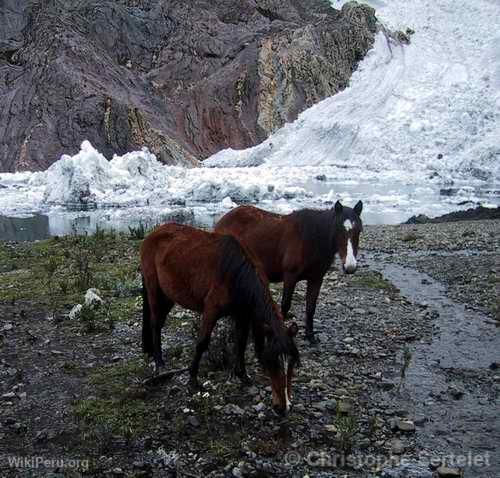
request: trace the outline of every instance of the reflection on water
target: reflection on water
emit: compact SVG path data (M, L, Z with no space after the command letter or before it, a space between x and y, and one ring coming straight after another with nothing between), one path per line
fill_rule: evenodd
M221 215L213 213L196 214L190 209L181 209L168 213L143 215L140 210L134 211L127 210L127 214L117 216L101 210L73 212L61 212L49 215L37 215L21 218L15 218L0 215L0 240L7 241L30 241L46 239L55 236L93 234L97 229L106 230L112 230L120 232L129 232L129 228L138 227L141 223L147 228L151 228L158 224L169 222L175 222L183 224L187 224L206 229L212 228Z
M480 189L468 188L444 190L433 187L417 187L409 185L354 183L347 181L333 185L332 181L325 177L317 177L314 181L304 184L308 194L304 197L295 197L261 201L256 205L264 209L285 213L306 207L326 209L333 206L337 198L341 197L343 204L351 207L360 199L364 201L363 220L364 224L396 224L404 222L412 215L421 213L432 217L458 210L476 206L480 203L487 204L499 204L499 189L486 188ZM128 232L130 227L136 227L142 224L149 228L161 223L172 222L192 225L203 228L212 228L216 221L228 211L219 202L207 203L198 202L190 205L140 206L129 208L114 208L86 210L54 210L47 215L38 214L23 218L13 218L0 215L0 240L17 241L41 240L53 236L94 233L98 229Z
M49 238L51 235L49 227L49 220L48 216L40 215L35 215L27 218L16 218L0 216L0 240L13 241L29 241L45 239Z

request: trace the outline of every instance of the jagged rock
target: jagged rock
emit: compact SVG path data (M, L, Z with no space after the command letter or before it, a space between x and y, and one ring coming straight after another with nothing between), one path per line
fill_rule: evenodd
M194 165L201 159L225 147L242 148L256 144L306 108L344 88L357 64L372 46L376 29L376 19L372 8L349 1L340 11L332 9L328 0L313 0L307 3L297 0L244 0L236 4L224 0L179 2L172 0L158 2L151 0L28 1L5 0L0 11L0 96L3 100L0 116L0 171L44 169L64 153L75 154L85 138L107 157L147 146L163 163Z

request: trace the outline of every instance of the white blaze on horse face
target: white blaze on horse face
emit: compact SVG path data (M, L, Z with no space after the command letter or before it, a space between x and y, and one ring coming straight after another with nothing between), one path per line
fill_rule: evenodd
M282 357L282 363L285 380L285 384L284 389L286 408L286 412L290 410L291 403L290 402L287 387L288 389L288 358L285 354Z
M347 219L348 220L345 220L343 224L346 231L348 232L353 229L353 225L351 221L352 220Z
M354 254L351 239L349 238L347 242L347 252L344 267L347 270L355 270L357 266L357 262L355 257Z

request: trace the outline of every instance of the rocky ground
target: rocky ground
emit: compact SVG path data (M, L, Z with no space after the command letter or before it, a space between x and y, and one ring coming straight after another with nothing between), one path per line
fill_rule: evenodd
M138 294L137 253L140 241L129 237L102 233L86 238L55 238L38 243L0 243L0 476L30 476L237 476L399 477L466 476L494 478L500 475L496 444L500 442L500 426L497 415L500 388L498 322L498 243L500 220L441 224L366 227L362 240L363 249L362 266L354 276L344 276L334 268L326 278L315 319L320 344L310 348L299 334L302 363L295 376L293 409L287 418L276 417L270 409L270 384L255 363L251 349L247 357L255 384L246 388L228 379L225 348L227 329L222 327L201 372L208 392L192 396L185 386L187 377L181 374L155 387L145 387L141 381L152 373L140 354L140 298ZM197 318L181 309L174 309L163 336L169 367L182 368L190 361ZM97 287L105 302L96 308L86 307L78 319L67 317L75 303L82 303L88 287ZM12 467L12 457L39 457L67 461L42 467ZM300 287L295 296L293 311L299 322L304 312L304 287ZM475 460L471 468L458 459Z

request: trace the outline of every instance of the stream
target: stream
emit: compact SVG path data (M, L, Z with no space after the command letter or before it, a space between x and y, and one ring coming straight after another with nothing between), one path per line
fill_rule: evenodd
M389 261L387 255L379 254L365 258L369 267L379 272L398 289L402 295L413 303L427 305L434 319L434 330L430 342L421 342L412 347L412 356L397 405L404 408L410 406L409 414L417 417L417 442L423 449L432 450L432 454L442 457L449 461L457 460L459 455L467 458L466 468L469 476L490 478L500 476L500 462L497 450L500 437L499 403L482 388L479 377L483 377L498 364L500 357L500 341L497 328L487 316L447 297L447 289L445 285L435 280L429 275L393 262L394 256ZM481 455L489 466L482 466L480 460L474 458ZM439 255L435 264L439 267ZM399 375L392 378L399 381Z

